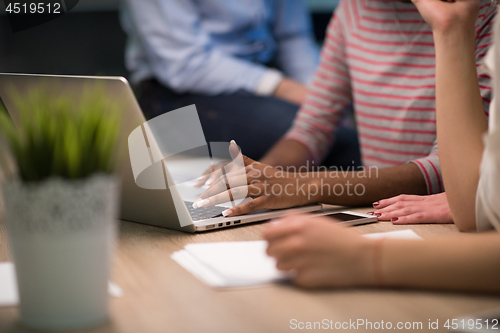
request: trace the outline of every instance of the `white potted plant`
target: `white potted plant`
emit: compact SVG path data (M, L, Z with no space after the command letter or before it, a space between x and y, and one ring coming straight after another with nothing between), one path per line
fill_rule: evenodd
M4 219L12 257L15 266L20 299L20 322L27 327L41 329L71 329L95 326L108 320L108 296L107 289L116 232L116 219L118 207L118 181L114 174L114 154L120 130L120 124L117 107L106 99L103 90L96 88L88 90L78 102L64 97L47 98L42 89L21 95L17 93L14 99L17 112L15 124L4 110L0 110L0 132L8 146L15 170L10 170L4 151L0 151L5 177L2 187L5 214Z

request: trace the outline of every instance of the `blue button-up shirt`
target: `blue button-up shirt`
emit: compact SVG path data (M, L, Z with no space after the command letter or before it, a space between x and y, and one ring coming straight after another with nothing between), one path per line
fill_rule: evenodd
M125 0L122 14L122 24L129 37L126 53L126 64L132 75L132 81L136 82L151 78L155 78L165 85L178 92L190 92L216 95L241 90L256 92L259 84L269 69L265 64L273 60L285 75L306 84L313 75L318 59L318 49L312 36L310 19L304 0Z

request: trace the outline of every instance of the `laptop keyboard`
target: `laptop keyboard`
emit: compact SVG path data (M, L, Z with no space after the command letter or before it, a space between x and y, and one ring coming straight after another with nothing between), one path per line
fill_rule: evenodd
M195 208L192 207L193 203L194 202L184 201L191 216L193 220L193 221L197 221L217 217L221 217L223 212L226 208L218 206L205 207Z

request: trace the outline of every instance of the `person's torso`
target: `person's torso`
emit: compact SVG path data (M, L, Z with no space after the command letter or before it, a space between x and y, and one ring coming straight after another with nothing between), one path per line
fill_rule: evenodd
M351 17L346 16L346 57L348 61L356 117L364 163L371 165L397 165L412 159L428 156L436 137L435 102L435 67L434 46L432 33L413 4L408 4L390 1L353 0L351 6Z
M240 0L236 1L218 0L196 0L201 18L200 24L203 30L209 35L212 42L224 52L249 60L262 63L270 62L276 50L276 44L273 34L273 27L276 11L276 0Z
M389 166L400 164L429 155L436 139L435 86L435 52L432 32L413 4L396 1L364 0L350 0L343 3L344 14L342 16L344 30L345 50L351 84L356 119L360 140L363 162L368 165Z

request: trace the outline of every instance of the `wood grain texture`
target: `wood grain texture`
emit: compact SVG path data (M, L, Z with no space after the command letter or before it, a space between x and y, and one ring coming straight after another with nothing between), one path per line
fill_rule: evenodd
M259 288L224 291L218 291L206 286L170 259L170 255L188 243L201 242L259 240L265 223L261 223L193 235L170 230L122 221L113 270L113 280L124 289L124 297L112 299L110 306L111 318L110 323L84 332L124 332L128 333L165 332L290 332L290 320L307 321L320 321L324 319L343 322L351 320L362 319L374 322L414 322L421 321L425 329L429 319L443 321L474 312L486 310L500 306L500 298L486 295L400 290L380 290L360 289L307 291L298 289L288 284L273 285ZM459 233L453 225L429 225L395 226L390 223L383 222L354 228L361 233L369 233L411 228L422 237L427 238ZM18 324L18 307L0 308L0 333L31 332ZM9 257L3 222L0 220L0 261L7 261ZM4 213L0 202L0 217ZM368 209L357 209L364 213Z

